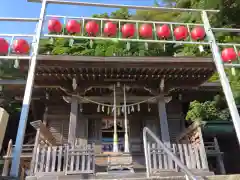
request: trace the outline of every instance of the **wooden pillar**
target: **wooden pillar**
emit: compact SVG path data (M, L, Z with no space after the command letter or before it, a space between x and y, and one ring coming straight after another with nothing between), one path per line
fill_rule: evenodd
M100 119L96 119L95 122L95 129L93 129L93 131L95 130L95 153L101 153L102 151L102 130L101 132L102 120Z
M197 131L199 132L200 146L200 155L202 163L203 170L204 169L206 170L209 171L208 160L207 161L207 156L204 143L202 131L201 126L200 128L199 126Z
M76 134L76 130L78 115L78 100L76 98L72 97L71 106L70 118L69 125L68 143L72 144L73 146L75 143Z
M77 145L87 145L88 141L87 143L88 129L88 119L85 117L80 113L79 114L78 118L79 117L77 121L76 134Z
M34 173L34 169L35 165L36 161L35 163L36 158L37 148L39 143L40 135L40 129L41 128L37 129L37 133L36 134L34 146L32 158L30 168L30 175L32 175L33 177Z
M161 97L160 99L159 97L158 104L158 109L160 122L161 136L162 141L166 144L169 144L170 146L170 137L168 123L166 108L166 104L164 98L165 97Z
M226 171L224 166L223 157L221 153L217 138L218 137L214 137L214 143L215 149L217 152L218 153L217 158L217 164L219 167L221 174L224 174L222 175L226 174Z
M8 158L6 159L5 159L3 168L2 172L2 176L8 176L9 172L10 161L12 161ZM12 155L12 140L10 140L8 144L8 147L6 156L9 157Z
M2 144L4 139L7 126L9 117L9 114L2 108L0 108L0 152L2 148Z

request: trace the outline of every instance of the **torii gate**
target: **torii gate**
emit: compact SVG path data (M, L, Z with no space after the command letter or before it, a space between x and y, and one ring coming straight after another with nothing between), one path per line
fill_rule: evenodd
M106 4L98 3L78 2L62 0L29 0L29 2L41 2L42 4L41 10L39 18L12 18L0 17L0 21L10 21L33 22L37 22L36 31L34 35L24 34L0 34L0 36L12 37L12 41L16 36L25 37L32 37L32 51L30 56L12 56L10 53L6 56L0 56L0 59L19 59L19 60L28 58L30 61L30 65L25 90L21 113L15 148L14 150L11 170L10 175L14 177L18 177L18 173L23 142L27 121L33 86L39 46L40 38L45 37L59 37L71 39L88 39L115 40L128 42L129 41L133 42L154 43L171 43L182 44L203 45L207 45L211 47L214 62L219 75L221 84L224 92L239 142L240 144L240 117L234 100L233 95L228 79L224 70L224 66L231 67L240 67L240 63L228 64L223 63L219 50L219 46L230 46L234 47L235 51L240 44L218 43L216 42L214 34L215 31L239 32L240 29L222 28L212 28L209 22L207 13L216 13L220 11L216 10L192 9L158 7L140 6L128 5ZM200 13L202 18L203 24L168 22L139 21L130 21L137 24L140 23L149 23L153 25L155 33L156 32L156 24L168 24L170 27L173 35L173 25L183 25L187 27L192 26L203 26L205 30L207 38L207 41L200 42L187 40L188 41L181 41L173 39L171 40L148 39L132 38L131 39L119 37L120 38L113 38L98 36L100 37L88 37L83 34L79 36L62 35L43 34L43 27L46 16L46 9L48 4L58 4L82 6L92 6L114 8L128 8L133 9L174 11L185 12L193 12ZM92 18L58 16L50 15L53 17L81 19L82 20ZM115 22L130 22L128 20L118 20L114 19ZM94 18L102 22L110 19Z

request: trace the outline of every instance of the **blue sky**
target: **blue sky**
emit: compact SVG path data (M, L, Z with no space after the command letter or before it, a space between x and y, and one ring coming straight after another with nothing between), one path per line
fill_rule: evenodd
M34 18L39 16L41 5L40 3L31 3L26 1L28 0L0 0L2 1L0 7L0 16L3 17L34 17ZM114 11L115 9L95 7L82 7L78 6L60 5L49 5L47 9L47 14L53 14L71 16L91 16L92 14L108 12ZM34 33L35 23L30 23L8 22L4 22L0 21L0 33ZM143 5L150 6L153 4L153 0L86 0L83 2L88 2L109 3L116 4Z

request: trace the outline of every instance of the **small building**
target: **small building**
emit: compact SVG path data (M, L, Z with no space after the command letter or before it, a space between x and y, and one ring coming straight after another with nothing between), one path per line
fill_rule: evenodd
M188 108L187 103L196 99L207 99L221 90L216 85L204 83L215 73L215 67L211 58L189 57L96 57L39 55L36 71L31 110L33 114L32 125L35 129L35 138L31 137L31 144L27 143L23 146L22 157L22 169L29 169L28 175L33 176L48 174L63 174L67 175L71 174L96 173L110 171L112 163L118 167L129 170L133 172L146 172L146 161L144 153L143 128L148 127L181 161L186 166L197 173L211 173L207 160L207 154L202 137L196 142L179 141L180 134L185 131L185 114ZM155 144L150 142L149 149L151 156L151 167L165 171L180 171L176 163L169 159L168 155L154 150ZM7 176L12 154L10 141L5 163L3 174ZM19 86L18 92L15 88L11 89L9 85L8 92L14 94L15 99L22 100L24 88ZM29 60L20 60L20 70L27 72L29 64Z

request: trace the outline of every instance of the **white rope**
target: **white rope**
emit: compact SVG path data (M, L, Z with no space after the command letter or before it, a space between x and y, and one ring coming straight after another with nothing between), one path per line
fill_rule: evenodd
M74 94L67 92L64 88L60 87L61 90L65 91L68 95L76 97L80 99L82 99L95 104L108 107L114 107L114 105L101 103L98 102L82 96ZM142 101L139 101L139 102L126 105L126 107L130 107L138 105L144 103L151 101L158 98L160 96L155 96L153 97L152 97ZM123 105L116 105L116 108L122 108L125 106Z

